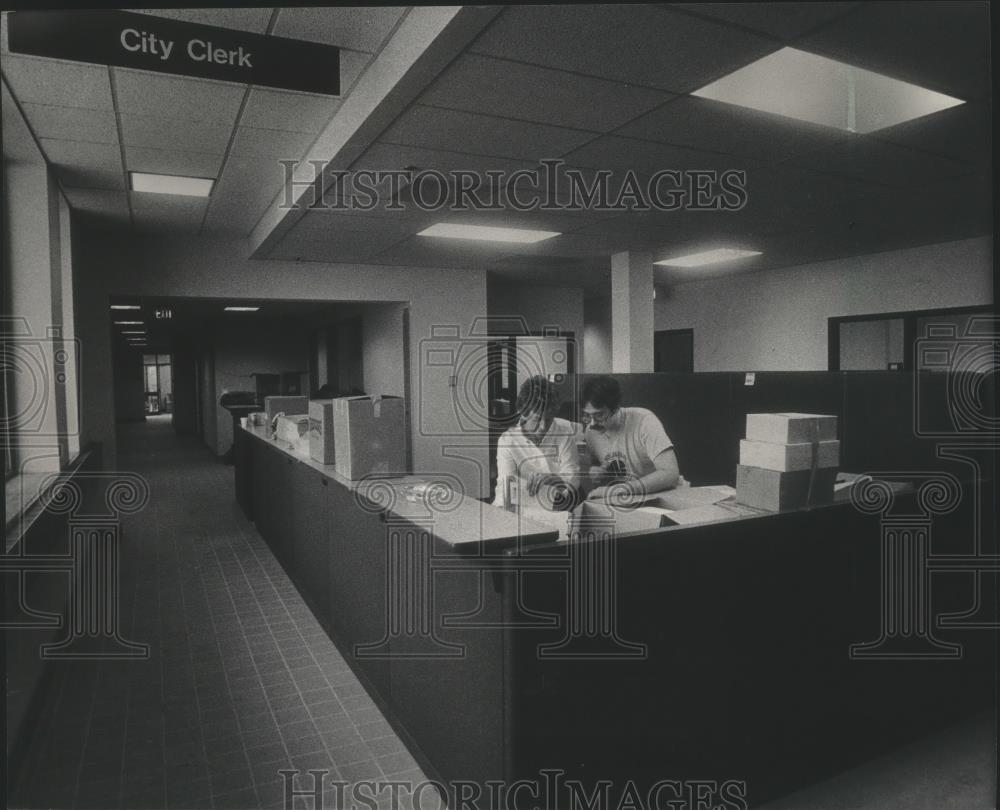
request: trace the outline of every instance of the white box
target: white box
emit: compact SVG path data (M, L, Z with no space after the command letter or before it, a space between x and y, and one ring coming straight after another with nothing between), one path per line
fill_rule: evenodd
M813 461L813 443L804 443L784 444L744 439L740 441L740 456L739 461L741 465L783 472L811 469ZM839 466L839 454L840 442L836 440L816 442L816 468L827 468Z
M837 417L832 415L793 413L749 413L746 418L746 439L781 444L790 444L832 440L837 439Z
M335 446L333 420L333 399L327 400L313 400L309 402L309 450L311 458L325 465L333 465L335 461Z

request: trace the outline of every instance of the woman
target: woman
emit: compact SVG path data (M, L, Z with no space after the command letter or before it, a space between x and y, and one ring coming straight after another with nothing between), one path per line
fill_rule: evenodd
M497 484L494 505L512 510L522 506L537 507L555 511L571 509L578 501L577 483L580 474L575 427L572 423L554 416L559 404L558 393L544 376L534 376L523 382L515 405L520 420L500 437L497 450Z

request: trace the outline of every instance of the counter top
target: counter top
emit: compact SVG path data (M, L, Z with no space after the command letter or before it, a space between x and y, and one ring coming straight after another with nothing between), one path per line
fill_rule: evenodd
M271 446L344 488L354 493L362 510L419 524L431 524L434 535L452 547L472 547L478 544L501 545L550 543L557 540L558 532L552 527L463 495L435 477L414 475L391 477L374 477L353 481L338 473L333 465L324 465L295 450L289 442L271 439L267 427L241 424L242 429L255 439ZM415 495L411 489L417 484L430 484L425 493Z

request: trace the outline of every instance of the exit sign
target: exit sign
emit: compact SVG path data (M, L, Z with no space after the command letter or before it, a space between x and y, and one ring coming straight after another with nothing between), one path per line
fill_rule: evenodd
M160 307L155 309L154 315L156 320L166 320L172 318L172 309L164 307Z
M112 10L87 10L83 11L15 11L8 14L9 50L14 53L130 68L329 95L340 95L340 52L334 46L193 23L149 15Z

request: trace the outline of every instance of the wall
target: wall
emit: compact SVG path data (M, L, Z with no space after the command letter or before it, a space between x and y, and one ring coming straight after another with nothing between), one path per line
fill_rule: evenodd
M474 320L486 316L486 283L484 271L350 265L250 259L247 243L191 237L130 237L90 231L81 238L76 286L78 299L77 330L84 343L82 384L83 429L87 438L105 441L108 449L107 466L116 464L110 357L110 336L107 324L109 295L168 296L233 299L369 302L409 302L411 335L409 359L411 380L422 382L414 394L411 421L414 466L419 470L455 474L471 495L478 496L489 488L482 471L488 470L488 446L479 432L486 423L483 403L469 402L456 405L456 393L449 383L455 369L424 364L425 342L433 337L452 346L465 344Z
M57 470L79 451L76 411L76 345L73 339L72 225L69 219L69 208L14 101L3 84L2 98L3 187L2 191L3 219L3 313L15 319L3 327L11 339L11 390L9 394L14 437L13 467L37 472Z
M201 425L201 438L206 447L213 449L217 447L217 399L215 395L214 352L211 345L203 345L199 355L198 369L199 377L199 409Z
M587 298L584 303L584 326L583 341L586 363L581 369L582 373L602 374L606 373L610 374L612 369L611 354L611 302L609 297Z
M255 391L254 373L279 373L289 371L306 371L308 362L308 343L305 330L283 321L247 321L242 323L228 323L221 325L214 337L214 380L213 407L215 411L216 434L214 445L209 446L218 456L226 453L233 443L232 418L229 412L218 404L222 395L230 391Z
M363 316L363 358L364 390L369 394L388 394L396 396L406 396L404 365L405 367L403 316L404 304L392 304L368 307Z
M576 342L575 350L577 371L584 368L586 348L584 338L584 302L583 289L512 284L508 282L491 280L487 289L487 303L489 318L496 319L523 317L530 332L541 332L547 327L553 327L566 332L573 332ZM510 331L510 326L501 321L490 327L490 332L501 333Z
M793 268L736 275L676 285L668 296L659 293L655 301L655 329L694 328L694 371L773 370L823 370L827 368L827 317L988 304L992 303L992 239L985 237L825 262Z
M129 348L117 346L113 349L115 418L117 423L134 422L141 422L145 420L145 383L142 353Z

